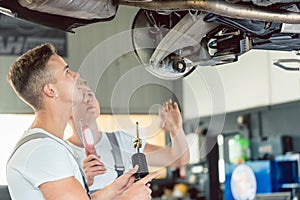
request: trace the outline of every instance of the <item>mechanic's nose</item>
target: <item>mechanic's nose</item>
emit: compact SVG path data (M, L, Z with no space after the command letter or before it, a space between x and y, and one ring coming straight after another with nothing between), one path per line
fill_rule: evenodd
M76 78L76 80L80 78L80 74L79 73L72 70L69 70L69 74L70 72L71 74L74 78L75 80Z
M90 90L87 94L87 103L88 103L92 102L94 98L94 95Z
M77 72L73 71L75 79L79 79L80 78L80 74Z
M85 103L89 103L93 102L94 98L94 96L93 92L89 91L87 91L84 95L84 101Z

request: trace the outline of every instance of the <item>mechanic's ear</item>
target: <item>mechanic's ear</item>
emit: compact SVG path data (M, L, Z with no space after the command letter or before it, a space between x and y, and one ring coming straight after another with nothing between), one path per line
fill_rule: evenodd
M52 84L46 84L43 88L43 93L47 96L51 98L54 98L58 96L58 95L55 91L55 89L54 89Z

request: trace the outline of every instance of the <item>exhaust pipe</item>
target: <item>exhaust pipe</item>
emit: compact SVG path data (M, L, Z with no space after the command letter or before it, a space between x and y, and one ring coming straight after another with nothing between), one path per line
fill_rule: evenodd
M211 0L212 1L206 0L154 0L150 1L144 0L119 0L119 5L124 5L138 7L149 10L165 11L187 10L200 10L215 14L232 18L253 20L266 21L282 23L295 24L300 24L300 13L289 12L281 10L274 11L266 8L268 7L264 7L265 9L255 6L234 4L223 1Z

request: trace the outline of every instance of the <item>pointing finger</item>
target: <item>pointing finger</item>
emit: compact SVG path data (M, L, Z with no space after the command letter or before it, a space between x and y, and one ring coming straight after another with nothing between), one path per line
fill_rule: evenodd
M138 181L141 183L145 184L145 185L151 181L153 179L157 177L160 173L158 171L154 171L156 172L153 172L149 174L140 180Z

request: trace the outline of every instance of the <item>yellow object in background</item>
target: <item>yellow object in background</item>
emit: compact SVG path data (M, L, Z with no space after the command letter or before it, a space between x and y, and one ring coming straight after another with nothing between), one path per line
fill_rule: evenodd
M175 184L173 188L173 196L178 197L182 197L186 195L187 195L189 187L188 189L188 185L181 183L177 183L179 184Z

